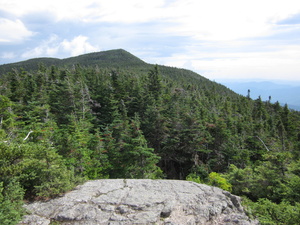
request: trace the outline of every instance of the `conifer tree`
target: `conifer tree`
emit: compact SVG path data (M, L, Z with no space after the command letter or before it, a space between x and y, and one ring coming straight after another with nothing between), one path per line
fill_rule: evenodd
M161 92L161 78L159 74L158 67L156 64L155 66L148 74L149 84L148 89L149 87L149 91L153 96L155 100L158 100L159 96Z

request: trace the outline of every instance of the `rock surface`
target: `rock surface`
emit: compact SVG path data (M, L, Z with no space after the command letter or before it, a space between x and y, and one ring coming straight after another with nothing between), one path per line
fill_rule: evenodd
M259 224L257 221L251 221L246 215L241 205L239 197L218 188L187 181L169 180L146 180L124 179L104 179L100 180L89 181L79 186L74 190L61 197L44 202L35 202L24 206L31 214L25 216L20 224L41 225L55 224L72 225L83 225L110 224L114 225L137 224L171 224L169 225L204 224L212 225L219 224L234 225L238 224L243 225Z

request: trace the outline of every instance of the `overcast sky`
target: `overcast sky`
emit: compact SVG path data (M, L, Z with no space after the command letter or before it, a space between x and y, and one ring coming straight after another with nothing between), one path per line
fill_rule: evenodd
M14 62L39 57L51 57L64 58L91 52L123 48L147 62L190 69L212 80L235 79L271 79L300 81L300 0L294 0L146 0L42 0L0 0L0 64Z

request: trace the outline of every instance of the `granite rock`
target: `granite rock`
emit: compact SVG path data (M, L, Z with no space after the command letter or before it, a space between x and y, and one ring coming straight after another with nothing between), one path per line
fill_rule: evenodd
M251 225L258 224L258 222L250 220L245 213L241 203L241 199L237 196L218 188L202 184L187 181L173 180L126 179L104 179L90 181L78 186L72 191L61 197L44 202L36 202L28 204L24 206L30 214L26 215L19 224L38 225L58 224L69 225L104 225L109 224L114 225L137 224L167 224L172 225L201 224L214 225L218 224L231 225Z

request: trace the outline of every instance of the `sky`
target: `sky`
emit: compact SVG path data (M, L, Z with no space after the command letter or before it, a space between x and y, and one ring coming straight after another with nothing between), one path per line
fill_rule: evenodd
M190 69L211 80L217 81L226 80L280 80L296 82L300 82L300 0L169 0L80 0L76 1L72 0L0 0L0 65L40 57L46 57L65 58L87 53L121 48L128 51L146 62L150 63Z

